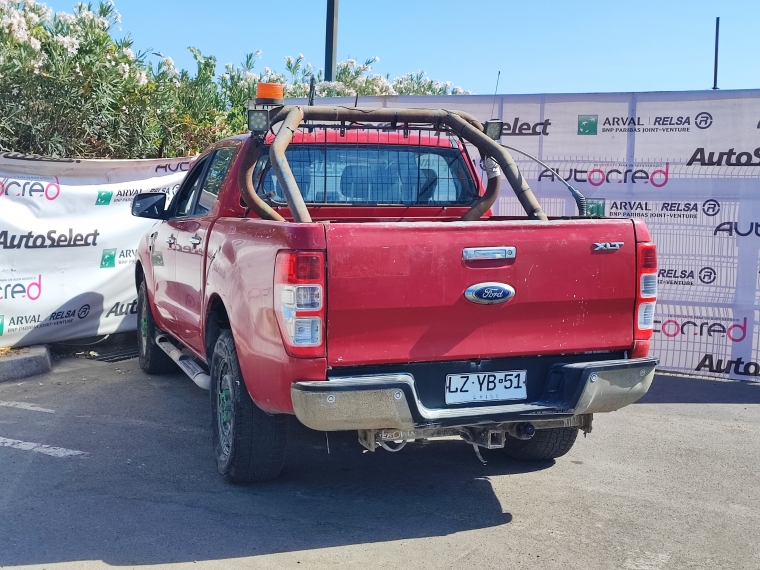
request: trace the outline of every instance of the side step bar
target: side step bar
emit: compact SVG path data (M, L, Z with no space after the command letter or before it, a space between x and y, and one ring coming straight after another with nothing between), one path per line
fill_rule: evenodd
M185 372L196 385L205 390L210 390L210 376L203 371L193 358L183 353L181 349L177 348L165 334L157 334L155 340L156 344Z

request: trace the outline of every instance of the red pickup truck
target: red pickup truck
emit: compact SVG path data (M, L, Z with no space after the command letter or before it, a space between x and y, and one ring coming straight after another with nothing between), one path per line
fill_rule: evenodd
M141 194L133 201L133 214L158 220L139 245L136 275L140 366L149 374L167 372L177 365L210 394L214 451L220 473L235 484L276 478L285 460L289 414L314 430L357 430L363 447L396 450L407 441L457 435L477 448L502 448L513 458L528 460L556 458L570 451L579 430L590 431L593 413L613 411L637 401L650 387L657 360L648 356L657 281L656 250L645 224L636 220L587 217L581 201L579 217L547 218L505 148L497 143L500 131L461 112L281 106L250 109L251 135L233 137L213 145L198 158L168 207L165 194ZM493 215L490 208L499 192L500 169L526 210L524 218ZM478 150L489 174L483 185L465 142Z

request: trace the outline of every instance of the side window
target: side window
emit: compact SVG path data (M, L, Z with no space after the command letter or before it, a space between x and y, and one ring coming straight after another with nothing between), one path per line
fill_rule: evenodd
M191 170L175 198L176 204L172 217L186 217L189 215L198 193L208 160L204 158L198 161Z
M216 201L221 187L236 151L238 147L227 147L217 150L212 159L194 211L194 215L202 215L210 211Z
M287 159L297 183L305 201L311 203L324 202L324 171L325 157L323 148L313 148L314 145L295 146L287 149ZM277 201L285 202L284 195L269 161L269 154L261 156L253 174L253 179L259 194L264 196L273 198Z

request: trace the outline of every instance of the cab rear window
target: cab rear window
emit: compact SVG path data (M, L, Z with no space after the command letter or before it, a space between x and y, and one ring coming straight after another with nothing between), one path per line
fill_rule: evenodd
M325 145L304 145L290 145L286 151L286 157L306 203L312 204L469 205L479 196L462 154L458 149L420 146L351 144ZM253 177L259 195L274 203L286 203L285 198L271 166L268 154L263 154L257 165Z

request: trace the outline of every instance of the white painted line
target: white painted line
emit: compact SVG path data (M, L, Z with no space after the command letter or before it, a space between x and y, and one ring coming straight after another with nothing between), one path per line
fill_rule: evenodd
M34 443L0 437L0 447L8 447L21 450L33 451L56 457L63 458L67 457L87 455L87 453L80 451Z
M43 408L34 404L27 403L23 402L0 401L0 406L5 407L10 407L40 412L49 413L55 413L55 411L51 409Z

